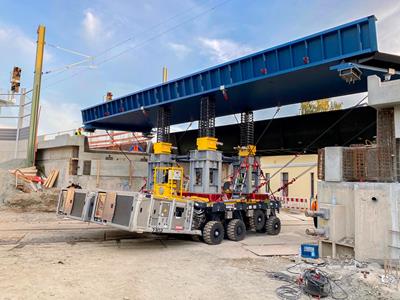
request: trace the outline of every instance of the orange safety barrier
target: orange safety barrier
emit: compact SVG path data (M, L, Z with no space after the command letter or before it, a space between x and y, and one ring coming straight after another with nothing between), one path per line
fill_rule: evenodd
M309 202L307 198L300 198L286 197L278 196L274 198L280 201L281 201L282 207L283 208L293 209L302 210L307 210L309 207Z
M139 151L140 149L139 145L145 144L152 138L144 137L141 133L125 132L113 132L108 134L92 134L87 136L90 149L91 148L101 148L105 149L118 147L123 146L132 146L133 151Z

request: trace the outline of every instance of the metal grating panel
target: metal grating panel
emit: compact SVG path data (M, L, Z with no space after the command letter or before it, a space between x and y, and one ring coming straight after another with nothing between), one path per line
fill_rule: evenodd
M377 159L378 155L378 148L376 147L371 147L373 148L368 148L366 152L366 180L369 181L379 181L380 177L379 166L379 160Z
M366 166L365 168L366 160L366 153L367 147L351 147L349 148L343 148L343 179L346 181L366 181Z
M8 140L12 141L17 139L17 129L15 128L0 128L0 140ZM29 127L23 127L25 128L21 128L19 134L19 140L27 139L29 134Z
M396 179L397 175L395 171L396 164L395 161L396 145L394 127L394 108L386 108L384 109L379 109L377 113L377 135L378 155L376 158L379 162L379 173L380 181L393 181Z
M116 200L114 214L112 221L112 223L113 223L124 226L129 226L130 219L131 215L134 196L118 195L117 194Z
M85 203L86 193L82 193L75 191L73 204L72 209L70 214L75 217L81 217L83 212L83 208Z

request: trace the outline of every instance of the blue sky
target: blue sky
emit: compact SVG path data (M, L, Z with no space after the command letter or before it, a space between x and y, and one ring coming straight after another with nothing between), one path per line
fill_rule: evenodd
M164 65L169 68L169 80L254 51L263 49L369 15L374 14L378 17L378 30L380 50L400 55L400 0L307 1L293 0L282 1L268 0L231 0L207 13L202 13L225 1L221 0L196 1L192 0L106 1L62 0L42 1L2 1L0 15L0 87L3 91L9 87L10 71L14 65L22 67L22 86L29 88L32 84L37 25L41 23L46 26L46 52L43 71L52 71L83 58L50 46L54 45L77 51L95 58L91 64L86 62L85 67L73 68L59 72L53 72L43 76L41 106L40 133L53 132L78 127L81 121L79 109L102 102L106 92L111 91L118 96L159 83L161 79L161 70ZM128 41L98 56L101 52L127 39ZM268 112L258 113L259 118L268 117ZM297 108L287 108L287 113L294 113ZM120 56L112 58L122 52Z

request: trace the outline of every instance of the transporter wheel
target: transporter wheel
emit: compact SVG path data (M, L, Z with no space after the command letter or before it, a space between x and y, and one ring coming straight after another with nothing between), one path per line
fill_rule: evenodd
M246 234L246 227L243 221L239 219L234 219L230 221L227 227L227 235L230 240L235 241L240 241L244 239Z
M266 230L267 234L272 235L277 235L280 233L281 229L281 222L279 218L275 216L271 216L266 222Z
M262 232L264 227L265 227L265 215L263 211L258 209L256 210L254 210L253 216L249 218L250 229L258 232Z
M210 245L216 245L221 243L224 237L224 228L221 222L217 221L211 221L207 222L203 230L203 238L204 242Z

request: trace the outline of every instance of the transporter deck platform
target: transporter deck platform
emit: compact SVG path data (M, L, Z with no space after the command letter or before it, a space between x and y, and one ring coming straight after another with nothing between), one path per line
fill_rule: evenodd
M229 200L224 202L212 202L198 197L190 198L158 198L149 193L104 191L104 190L91 191L76 189L64 189L60 192L57 209L57 214L61 216L82 221L105 225L132 232L142 233L146 232L160 234L186 234L203 237L204 241L209 244L219 244L226 234L229 239L238 241L243 239L247 230L253 229L260 232L276 235L280 232L280 222L276 215L279 210L279 202L266 200L242 201Z

